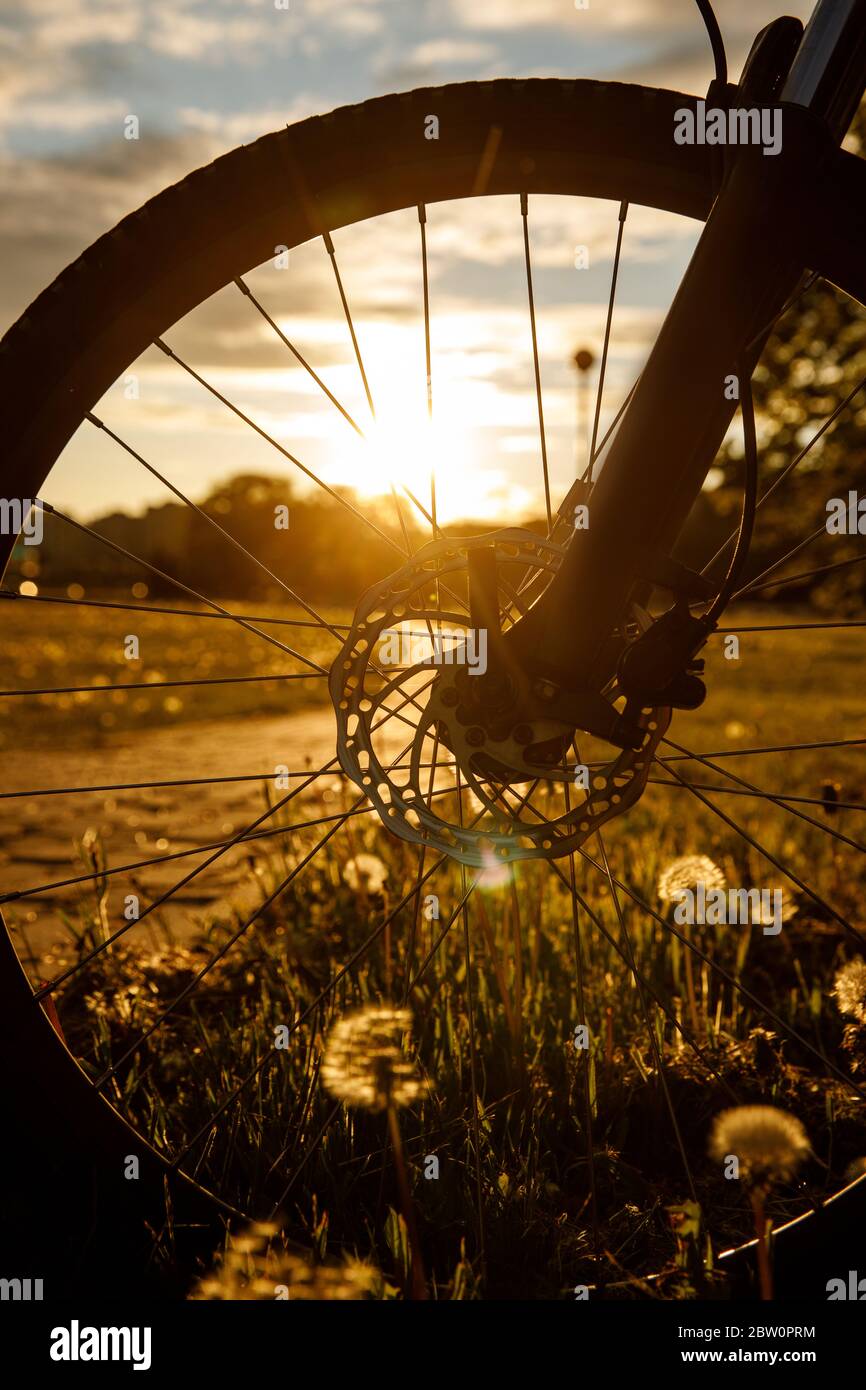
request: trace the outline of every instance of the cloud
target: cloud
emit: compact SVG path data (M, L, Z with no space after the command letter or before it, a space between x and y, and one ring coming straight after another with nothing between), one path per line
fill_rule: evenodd
M450 13L461 28L475 31L492 30L559 28L571 31L578 40L582 34L593 35L603 32L620 33L630 30L661 34L679 31L703 37L705 32L699 12L692 0L620 0L606 5L590 0L585 8L570 0L485 0L449 0ZM756 35L762 26L778 16L777 0L728 0L717 9L724 34L734 33ZM785 11L804 19L808 18L813 7L811 0L790 0Z
M489 42L448 37L428 40L414 47L408 55L409 61L424 66L439 64L446 65L468 64L485 62L496 56L499 50L497 46Z

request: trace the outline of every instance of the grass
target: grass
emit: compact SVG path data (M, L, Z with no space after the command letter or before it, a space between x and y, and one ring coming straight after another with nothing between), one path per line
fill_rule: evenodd
M773 1104L800 1117L812 1143L803 1182L777 1185L766 1212L776 1225L837 1188L866 1150L862 1105L844 1081L866 1058L863 1030L841 1018L830 995L835 971L859 951L828 908L863 926L863 856L825 831L861 837L862 814L803 806L818 826L753 797L705 793L736 824L727 824L688 790L650 785L636 808L603 832L612 871L621 881L622 923L604 875L578 856L575 885L584 902L575 923L567 887L542 863L521 864L503 884L477 888L436 947L463 894L461 870L449 862L400 909L417 882L417 853L365 816L348 822L304 868L298 868L324 830L291 831L300 810L334 810L316 791L282 814L287 834L250 860L248 889L267 905L244 931L251 910L227 907L183 941L155 916L72 980L57 1001L69 1045L94 1077L117 1063L110 1098L159 1147L177 1153L204 1127L187 1163L203 1183L258 1219L280 1212L273 1248L305 1248L314 1259L359 1257L378 1271L377 1297L397 1297L408 1285L409 1251L386 1116L335 1104L318 1081L322 1051L333 1024L353 1009L407 997L414 1025L405 1045L422 1081L422 1097L400 1113L402 1141L431 1297L569 1299L576 1285L603 1285L609 1296L690 1297L721 1278L705 1257L753 1234L753 1213L740 1185L726 1181L706 1153L713 1118L733 1102ZM858 633L853 631L741 635L740 661L725 661L717 637L708 659L709 700L700 711L676 716L670 736L687 747L707 750L858 736ZM684 928L711 963L772 1008L773 1020L702 959L693 958L689 989L686 949L636 898L666 918L657 892L658 873L676 855L708 854L734 886L783 886L785 875L738 833L738 825L827 901L795 891L795 913L776 938L753 926ZM768 789L819 797L825 781L839 782L843 800L866 801L861 751L831 749L721 760L719 766ZM689 1234L697 1221L642 1003L627 961L630 950L646 986L652 1028L700 1209L701 1239ZM125 1051L237 932L238 939L129 1061ZM81 908L68 953L87 950L104 931L108 899ZM387 872L381 892L365 892L348 864L363 852L378 857ZM576 1049L578 941L590 1047ZM259 1070L216 1130L206 1123L241 1078ZM724 787L725 778L699 763L674 763L690 780ZM698 1060L675 1024L696 1028L706 1061ZM427 892L438 895L438 921L420 910ZM292 1028L289 1047L273 1051L276 1027ZM439 1159L439 1178L424 1177L430 1156Z

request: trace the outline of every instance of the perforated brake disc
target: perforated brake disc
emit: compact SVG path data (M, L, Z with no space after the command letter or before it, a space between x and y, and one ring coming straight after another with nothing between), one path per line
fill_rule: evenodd
M619 752L606 764L575 777L582 767L573 748L574 726L553 717L485 732L466 716L459 691L472 681L473 637L477 636L456 590L465 589L469 552L482 547L494 551L498 574L508 566L540 580L556 572L566 548L520 528L475 537L434 541L419 550L403 568L370 588L361 598L350 633L330 672L329 687L337 718L337 751L341 766L376 809L384 825L406 841L427 845L465 864L482 867L524 859L560 857L576 849L605 822L633 805L644 789L656 747L670 723L670 708L643 707L635 720L646 733L639 747ZM542 812L531 802L537 784L563 783L562 814L549 816L550 795ZM455 761L463 784L476 798L469 813L454 786ZM513 611L519 596L502 582L500 592L503 611ZM554 760L542 749L562 748Z

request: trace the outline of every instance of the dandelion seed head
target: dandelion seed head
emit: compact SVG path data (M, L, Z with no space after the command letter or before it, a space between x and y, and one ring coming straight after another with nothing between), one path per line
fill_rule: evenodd
M858 956L845 964L835 975L833 993L838 1008L841 1013L853 1016L860 1023L866 1025L866 961Z
M408 1105L417 1098L421 1089L413 1064L407 1060L401 1048L399 1037L411 1027L411 1012L406 1008L370 1007L344 1017L334 1026L327 1040L321 1074L325 1088L345 1104L375 1111Z
M380 893L383 889L388 876L388 871L381 859L374 855L366 853L360 853L347 862L344 869L344 878L347 885L353 892L371 894Z
M658 896L664 901L670 902L678 899L683 890L695 890L699 884L703 883L706 889L725 889L726 881L723 871L706 855L689 855L677 858L669 862L659 875L657 888Z
M269 1246L277 1228L266 1223L258 1223L230 1240L229 1247L214 1269L197 1286L190 1296L193 1301L268 1301L277 1298L279 1289L287 1288L289 1300L321 1301L358 1300L376 1296L382 1278L374 1267L352 1257L338 1264L317 1265L302 1256Z
M709 1148L711 1157L721 1163L730 1155L738 1157L740 1178L755 1183L790 1178L809 1151L809 1140L804 1127L795 1116L771 1106L755 1106L732 1107L718 1115L713 1126Z

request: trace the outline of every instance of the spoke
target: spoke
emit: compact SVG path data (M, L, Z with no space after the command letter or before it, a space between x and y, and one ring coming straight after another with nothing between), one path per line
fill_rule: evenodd
M235 283L244 295L248 297L264 320L268 323L278 337L293 354L361 439L366 440L366 436L358 424L285 334L241 278L237 277ZM348 306L342 291L342 284L334 255L333 263L358 363L366 390L371 413L375 417L372 400L349 313ZM407 550L411 550L408 534L394 484L390 479L389 484ZM401 489L413 504L430 520L420 502L406 486L401 484Z
M677 1018L661 994L657 992L648 978L638 971L638 977L642 986L666 1016L671 1024L706 1067L727 1091L736 1104L737 1097L729 1084L708 1058L693 1036ZM577 902L622 961L631 969L625 950L608 931L599 917L575 887L574 892ZM550 867L568 892L572 893L572 886L556 861L550 861ZM545 819L542 813L530 804L529 810L540 821ZM605 872L581 849L580 854L601 871ZM652 914L664 925L664 921L656 914ZM620 888L625 886L614 880Z
M730 601L740 599L752 592L753 587L758 585L766 576L772 573L820 537L827 534L826 529L826 524L822 522L822 525L769 566L751 581L733 594Z
M318 630L324 628L340 635L340 641L351 629L349 624L333 623L327 619L317 617L315 621L254 614L241 615L227 611L205 612L183 608L111 601L79 599L53 595L25 595L9 590L0 589L0 599L12 599L27 603L50 603L78 607L184 617L191 617L205 620L238 622L244 620L251 622ZM300 598L295 598L301 607L307 607Z
M617 425L628 406L635 392L638 383L639 377L633 384L623 401L591 459L581 478L582 483L587 481L596 461L602 454Z
M334 395L293 343L288 338L241 277L236 277L235 283L238 288L250 301L260 315L269 325L275 334L290 351L348 423L361 438L365 437L362 430L351 415Z
M193 847L110 868L99 869L62 880L0 894L0 905L33 896L43 896L49 892L87 882L105 879L122 873L155 866L215 849L228 848L231 842L225 840L201 844ZM248 844L317 827L341 819L350 819L358 816L376 814L376 807L368 806L356 811L330 813L290 824L251 832L242 837L240 844ZM432 799L453 794L454 788L450 786L432 792Z
M589 454L587 483L591 485L604 386L614 306L617 284L624 227L629 205L627 201L622 201L619 210L617 238L611 280L602 355L597 390L591 442Z
M432 424L432 370L428 265L426 231L426 208L422 203L418 208L421 244L425 352L426 374L426 392L428 424ZM434 537L438 530L435 467L432 461L433 456L431 447L431 471L430 480L431 514L430 518L433 529Z
M678 1018L659 992L654 987L646 975L638 970L638 977L643 987L667 1018L674 1030L680 1035L702 1064L726 1091L734 1104L738 1103L738 1096L727 1080L712 1062L694 1036ZM575 896L579 905L625 965L630 968L628 958L624 949L607 929L597 914L593 910L587 900L575 889ZM552 867L556 875L570 893L571 889L568 881L556 863L552 861Z
M357 964L416 893L419 885L415 884L401 900L376 927L314 1000L298 1017L288 1030L288 1036L294 1034L297 1030L329 996L352 967ZM199 1129L171 1162L171 1167L175 1170L191 1150L233 1103L241 1096L248 1085L257 1078L277 1053L277 1047L273 1045L229 1094L210 1118ZM448 854L442 854L426 872L421 881L422 885L441 867L448 861ZM470 824L475 825L481 817L480 815Z
M389 546L401 555L405 554L403 547L356 507L344 496L321 479L250 417L220 392L173 351L163 340L158 338L153 343L226 407L320 488Z
M304 681L327 678L327 672L277 673L267 675L245 676L215 678L196 678L162 681L70 687L31 688L16 690L0 690L0 697L5 698L25 696L42 696L75 693L99 694L130 690L157 690L175 687L204 686L275 681Z
M444 924L419 968L406 989L406 1000L410 997L429 968L457 919L464 911L471 895L478 884L478 879L474 879L468 886L464 885L461 898L451 914Z
M600 1256L601 1248L598 1215L590 1077L590 1050L587 1046L581 1069L584 1110L584 1125L586 1136L586 1149L594 1255L597 1262ZM575 857L573 851L568 855L569 877L567 886L571 902L572 924L576 971L576 998L579 1023L588 1029L589 1025L585 1000L584 967L577 896ZM570 813L571 805L570 785L567 781L563 784L566 815Z
M151 782L136 782L113 784L98 784L81 787L40 788L9 792L0 792L0 799L16 799L58 795L78 795L122 791L249 782L266 782L274 780L277 775L292 780L310 778L309 768L277 773L273 770L255 774L241 774L199 778L174 779ZM325 776L348 778L349 774L339 768L333 771L323 769L312 775L316 777ZM411 764L397 764L390 770L397 771L410 770ZM437 764L447 769L453 768L456 764L450 761ZM434 763L420 763L419 767L423 770L434 767Z
M707 796L684 778L674 768L670 768L672 775L686 786L705 805L763 857L771 863L793 883L827 913L862 946L866 946L866 937L813 889L788 868L745 829L711 801ZM781 808L823 830L829 830L826 826L796 808L779 801ZM699 759L716 772L723 772L705 759ZM679 745L665 738L661 740L683 752ZM733 774L726 772L722 775L728 776L749 787ZM865 848L852 841L846 841L861 850Z
M842 739L760 746L741 749L728 749L705 752L685 753L661 757L657 757L655 761L665 764L678 761L712 758L749 756L780 752L790 752L866 745L866 738Z
M528 219L528 194L522 193L520 197L529 311L539 431L548 534L553 530L547 451L543 411L542 394L532 277Z
M866 1091L781 1017L724 967L705 953L702 949L672 923L664 918L634 890L613 875L614 883L632 901L661 925L663 929L677 938L684 947L703 961L715 973L724 979L756 1008L770 1019L785 1033L814 1056L839 1079L862 1099L866 1100ZM601 875L606 877L604 867L586 851L581 848L580 856Z
M201 969L154 1019L151 1023L94 1084L94 1089L99 1091L116 1075L118 1070L171 1015L260 917L282 894L313 858L334 836L352 813L358 810L366 798L364 793L316 843L280 883L256 908L240 926L208 960Z
M732 633L790 631L818 629L823 630L866 627L866 621L860 620L842 620L838 621L822 621L763 625L759 624L722 628L716 628L710 636Z
M319 673L327 674L324 667L285 644L272 635L262 631L242 617L231 614L214 600L204 595L81 522L76 520L45 501L40 500L39 504L49 515L54 515L74 528L96 540L106 547L146 569L214 609L224 617L231 618L241 627L288 654L302 661Z
M712 761L702 757L699 761L711 770L738 784L738 788L730 790L744 789L742 794L759 797L776 805L801 819L837 840L865 854L866 846L835 829L825 821L820 821L797 809L796 806L787 804L788 799L760 788L733 773L715 765ZM680 778L679 785L684 785L694 790L707 790L725 793L728 788L715 786L703 787ZM668 739L664 739L665 744L682 752L687 751L680 745ZM802 798L790 798L801 802Z
M468 899L478 880L467 887L466 865L461 863L460 867L462 891L460 909L462 917L467 1021L470 1047L470 1072L473 1144L475 1152L475 1166L478 1244L482 1274L485 1278L485 1231L481 1166L478 1092L478 1073L472 976L473 969L468 914ZM458 817L460 828L464 826L463 807L463 789L459 763L456 772ZM523 999L516 1001L522 1011ZM521 1057L521 1071L524 1062Z
M707 784L691 782L690 785L704 791L718 792L727 795L735 795L782 802L793 802L821 807L835 811L843 810L866 811L866 804L853 802L835 801L829 802L821 797L806 797L783 792L773 792L758 790L749 790L717 784ZM650 784L678 789L682 788L684 783L667 779L651 777L647 779ZM655 762L664 761L656 757Z
M809 272L803 277L802 284L794 292L778 312L771 317L746 345L745 354L747 355L760 345L763 339L767 337L780 319L796 305L813 285L818 281L820 277L817 272Z
M677 1146L680 1152L692 1201L697 1204L697 1194L682 1135L668 1087L664 1063L654 1023L638 972L632 942L609 863L602 833L599 829L595 835L627 954L629 967L637 987L651 1050L655 1059L657 1073L663 1092Z
M816 433L792 461L787 464L757 500L755 511L759 510L763 504L809 453L816 443L837 420L853 399L866 385L866 377L864 377L824 421ZM706 574L737 536L733 531L703 568L702 573Z
M145 908L135 920L126 922L73 965L35 992L34 999L39 1002L112 945L122 936L147 917L152 911L161 906L224 854L229 849L240 842L265 821L272 817L322 775L333 767L339 761L334 756L324 767L313 773L304 781L223 845L202 864L198 866ZM380 727L398 712L389 710L376 727Z
M286 593L288 597L316 619L321 627L332 632L341 641L340 634L284 581L212 517L183 493L161 473L126 442L91 412L86 417L92 424L104 432L189 508L209 525Z
M288 1037L292 1036L302 1025L328 998L343 978L366 954L409 901L417 890L414 886L374 929L311 1003L305 1008L288 1028ZM198 1130L170 1163L175 1170L205 1134L209 1132L224 1113L236 1101L251 1082L256 1079L277 1054L277 1046L272 1046L220 1104L218 1108ZM428 871L423 881L427 881L447 860L448 855L441 855Z
M323 235L323 240L331 262L355 356L371 415L375 418L375 409L354 326L337 261L335 248L330 233L326 231Z
M791 584L820 575L829 573L851 565L866 562L866 553L803 572L800 572L761 584L753 584L749 586L749 594L762 590Z
M35 992L34 999L38 1002L55 991L68 979L79 972L94 959L108 949L127 932L139 924L224 854L247 837L265 821L271 818L286 805L321 773L310 776L309 783L303 783L292 791L226 842L202 864L198 866L151 903L132 921L128 921L83 956L78 961ZM330 763L337 762L335 757Z

